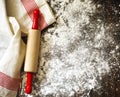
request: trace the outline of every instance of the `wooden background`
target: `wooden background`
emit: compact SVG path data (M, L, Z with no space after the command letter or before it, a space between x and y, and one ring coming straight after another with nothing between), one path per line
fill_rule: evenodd
M114 40L115 40L115 43L114 44L109 46L109 48L107 48L107 50L112 49L114 49L116 45L120 46L120 0L94 0L94 2L96 5L101 4L102 6L102 13L100 14L101 13L96 13L96 17L101 16L103 12L103 18L105 21L104 20L105 25L107 25L111 26L111 29L108 29L110 34L112 35ZM111 73L109 75L105 75L101 81L102 87L101 94L96 93L98 92L91 91L90 96L91 97L120 97L120 47L119 49L115 51L115 56L111 58L112 59L108 62L110 63L112 67L111 69ZM118 24L118 26L115 25ZM116 10L116 14L115 12Z
M106 52L111 56L110 61L109 59L109 63L111 66L111 72L107 75L103 76L102 80L100 80L100 82L102 86L101 90L97 91L91 90L90 93L90 97L120 97L120 0L93 0L93 2L96 6L96 8L99 4L103 5L99 8L97 8L96 12L91 18L91 20L93 20L97 18L99 18L103 19L104 23L105 28L106 27L109 26L109 29L106 29L113 38L114 39L114 43L113 43L106 48ZM115 52L114 56L111 54L109 54L111 50L115 50ZM24 95L20 95L18 92L18 97L27 97ZM81 95L75 94L74 97L81 97ZM117 45L119 47L116 51L115 49ZM53 10L54 12L54 8L52 8Z

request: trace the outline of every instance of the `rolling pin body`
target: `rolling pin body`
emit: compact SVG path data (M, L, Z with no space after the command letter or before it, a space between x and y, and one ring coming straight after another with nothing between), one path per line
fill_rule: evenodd
M29 72L36 72L37 70L38 58L39 54L38 56L39 52L40 38L40 31L39 30L31 29L29 32L28 36L27 47L26 53L25 64L24 71Z

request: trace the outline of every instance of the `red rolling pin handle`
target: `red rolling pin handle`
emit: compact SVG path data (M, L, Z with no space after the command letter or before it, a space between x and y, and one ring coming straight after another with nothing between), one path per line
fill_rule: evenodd
M34 10L33 16L33 20L32 29L38 29L38 27L39 23L38 25L39 17L39 9L35 9L37 10Z
M25 91L28 95L29 94L32 92L32 86L33 74L35 74L31 72L27 72L27 76L26 87ZM35 9L33 13L33 20L32 29L38 29L38 25L39 13L39 9Z
M29 94L30 94L32 90L32 86L33 74L32 72L27 72L27 76L26 87L26 93Z

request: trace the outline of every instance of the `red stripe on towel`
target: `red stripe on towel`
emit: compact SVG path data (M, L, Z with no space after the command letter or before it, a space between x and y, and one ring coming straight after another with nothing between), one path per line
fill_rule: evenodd
M13 78L1 72L0 73L0 86L4 87L5 88L10 90L17 91L19 87L20 83L20 79Z
M35 9L39 9L39 8L36 3L35 0L21 0L22 3L27 12L31 19L32 21L33 17L33 10ZM48 26L48 24L47 24L43 15L40 10L39 24L39 29L42 30Z

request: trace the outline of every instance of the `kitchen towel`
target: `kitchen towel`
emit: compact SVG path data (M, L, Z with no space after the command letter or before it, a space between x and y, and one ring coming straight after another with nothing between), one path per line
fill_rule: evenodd
M32 13L34 9L39 8L41 15L40 13L39 25L39 29L42 30L48 26L48 25L52 24L55 20L55 18L49 6L46 1L47 0L6 0L7 12L9 16L12 16L16 17L16 18L18 21L20 25L21 29L21 30L24 34L24 35L28 33L28 32L31 27L32 23Z
M39 8L40 12L39 29L42 30L55 21L55 17L54 17L52 12L45 0L0 0L0 23L0 46L0 97L16 97L17 93L20 83L20 71L24 60L25 52L26 54L25 49L26 47L24 43L21 38L22 35L27 35L28 32L32 25L32 14L34 9ZM24 33L21 33L22 32Z
M20 83L20 70L23 63L24 58L25 54L25 45L21 38L21 34L20 27L18 23L14 17L7 17L5 5L5 0L0 0L0 23L1 21L0 26L0 57L0 97L16 97L17 91L19 87Z

